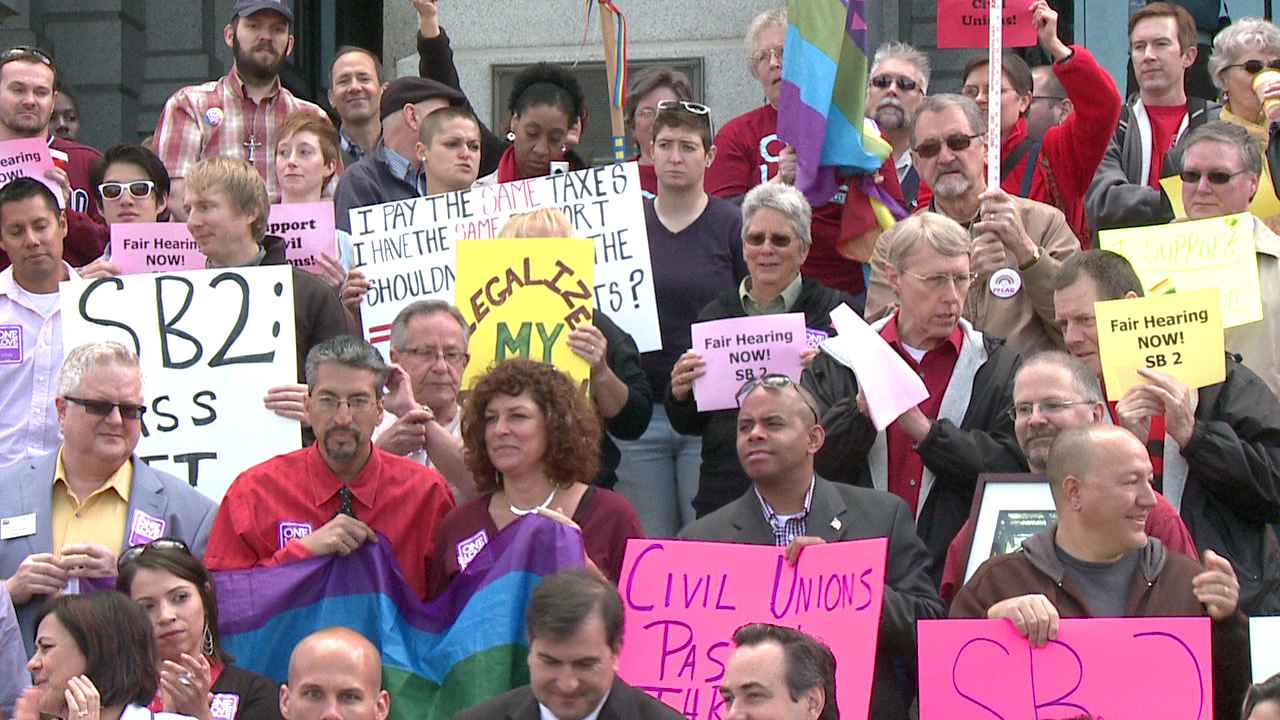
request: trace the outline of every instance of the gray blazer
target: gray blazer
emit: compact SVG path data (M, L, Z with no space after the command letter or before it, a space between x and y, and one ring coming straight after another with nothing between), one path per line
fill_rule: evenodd
M915 620L946 617L946 609L930 579L929 571L931 556L917 533L908 507L903 500L885 491L835 483L816 477L806 534L834 542L884 537L888 539L884 595L869 717L886 720L905 719L915 687L899 686L895 664L915 668L917 654ZM768 545L775 544L772 529L765 517L756 493L752 490L726 506L692 523L679 534L680 539Z
M0 540L0 577L10 578L25 558L32 554L53 552L51 519L52 507L52 483L59 451L42 456L24 459L0 470L0 519L35 513L37 530L33 535ZM151 468L133 454L133 473L127 518L133 518L135 509L165 521L164 536L182 539L197 557L203 556L218 504L175 477ZM47 598L35 595L29 602L15 607L27 652L32 653L34 640L34 616ZM128 530L119 553L128 548Z

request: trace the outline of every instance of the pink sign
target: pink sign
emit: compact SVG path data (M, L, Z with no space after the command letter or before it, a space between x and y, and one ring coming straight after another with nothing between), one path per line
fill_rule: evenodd
M50 189L57 199L60 207L65 207L65 199L61 187L55 182L45 177L45 172L55 167L46 139L41 137L18 139L0 142L0 187L19 177L30 177L40 181Z
M882 431L904 413L930 397L922 379L887 342L847 305L842 304L831 311L831 319L839 336L822 344L824 352L853 371L868 407L868 411L877 431Z
M786 565L781 547L667 540L629 539L620 582L627 620L618 674L633 687L640 687L693 720L709 720L723 718L726 711L719 690L726 663L733 649L732 634L745 623L762 622L799 628L826 643L836 656L838 705L844 720L867 719L883 593L887 542L886 538L807 546L795 567Z
M986 0L938 0L937 15L937 36L939 48L988 48L988 30L989 8ZM1003 25L1002 34L1004 47L1029 47L1038 44L1037 33L1032 21L1033 17L1030 8L1035 0L1003 0Z
M205 265L205 258L183 223L112 223L110 227L111 262L124 274L150 273L168 271L203 269Z
M701 354L706 363L706 373L694 381L693 390L699 412L737 408L736 394L746 381L772 373L785 374L798 381L802 370L801 355L808 345L803 313L787 313L725 319L696 323L691 326L693 350Z
M918 623L920 702L920 720L1046 720L1086 715L1097 718L1159 718L1163 720L1210 720L1212 716L1210 621L1208 617L1176 618L1062 619L1057 638L1045 647L1033 650L1006 620L926 620Z
M284 238L286 246L286 257L292 265L313 273L318 271L317 259L321 252L337 257L334 206L331 199L315 202L271 205L267 233Z

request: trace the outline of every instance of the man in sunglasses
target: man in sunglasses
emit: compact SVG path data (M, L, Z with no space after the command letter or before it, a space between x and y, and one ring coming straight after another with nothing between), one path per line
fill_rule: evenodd
M1182 200L1188 219L1195 220L1249 212L1252 200L1259 188L1263 150L1260 141L1239 124L1219 120L1207 123L1192 130L1178 145L1182 156ZM1280 314L1280 238L1257 216L1251 219L1264 320L1224 329L1226 350L1240 355L1244 364L1260 376L1276 395L1280 396L1280 328L1275 323Z
M168 201L170 181L163 164L156 155L144 147L133 144L118 144L108 149L90 168L90 183L94 189L108 227L118 223L151 223L165 221L169 218ZM88 279L118 276L120 270L110 261L110 246L100 257L79 270L80 277Z
M768 375L744 385L740 392L736 445L739 459L753 485L742 497L686 527L678 536L683 539L785 547L788 562L795 565L804 545L883 537L888 539L884 598L870 703L871 718L906 718L908 701L916 688L901 683L896 669L916 667L915 620L943 617L945 611L928 574L930 555L916 533L909 509L902 500L884 491L828 481L815 473L815 457L827 437L819 418L817 401L810 392L783 375Z
M866 112L876 123L893 148L893 158L908 211L914 210L920 187L920 175L913 165L910 151L910 124L912 116L926 95L931 70L928 56L913 46L895 41L881 44L874 56L870 73Z
M1063 348L1061 335L1053 321L1050 283L1060 261L1079 251L1080 245L1061 211L1047 204L1010 195L1001 188L986 188L986 118L973 100L959 95L943 94L927 97L917 110L911 132L915 165L934 194L926 210L944 215L967 229L971 238L969 270L977 275L962 297L964 314L976 330L988 335L1005 338L1012 348L1023 354ZM887 282L886 258L903 234L891 232L880 239L872 256L871 283L867 299L866 318L884 317L894 309L895 298Z
M57 592L76 592L81 578L110 577L117 573L117 555L132 546L164 537L180 538L198 558L203 555L218 505L182 480L153 469L133 453L143 428L145 407L137 355L116 341L85 344L68 352L57 379L58 390L55 405L64 440L59 450L12 465L3 471L7 491L0 495L0 575L12 598L30 653L36 612L47 598Z

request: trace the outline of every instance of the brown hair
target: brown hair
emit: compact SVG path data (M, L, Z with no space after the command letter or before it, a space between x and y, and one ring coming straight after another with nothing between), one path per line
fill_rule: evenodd
M660 131L665 128L683 128L697 132L702 141L704 153L710 150L713 142L709 115L699 115L691 112L681 106L665 107L658 111L654 121L652 133L655 140Z
M34 624L37 629L44 618L53 615L66 630L85 659L85 673L99 691L101 707L105 708L133 703L146 706L154 698L158 684L157 651L150 622L138 605L123 594L111 590L84 594L57 596L45 604L36 615Z
M1144 6L1133 13L1129 19L1128 34L1131 39L1135 28L1140 21L1151 18L1170 17L1175 18L1180 51L1185 51L1197 45L1197 30L1194 19L1188 11L1183 7L1166 2L1154 2Z
M340 163L340 141L338 132L328 119L311 110L299 109L288 114L276 131L276 141L273 153L278 147L280 142L301 132L311 132L316 135L323 160L326 164L333 163L336 169L324 177L321 187L327 186Z
M474 475L478 491L489 494L501 488L501 480L489 458L485 443L486 413L489 403L498 395L514 397L528 392L544 417L546 440L543 472L559 486L566 487L576 482L590 484L599 470L599 456L602 433L600 420L577 384L565 374L551 365L523 358L511 358L496 364L476 382L464 406L461 425L465 462Z
M148 569L166 572L195 586L204 610L205 625L212 639L213 654L226 664L235 660L222 646L219 631L217 601L211 575L202 562L188 551L149 543L120 568L115 587L117 591L131 597L131 587L139 569Z

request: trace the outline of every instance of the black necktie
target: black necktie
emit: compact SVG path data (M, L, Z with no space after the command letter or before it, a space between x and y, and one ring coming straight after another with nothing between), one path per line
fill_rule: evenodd
M340 506L338 510L338 514L356 518L352 504L353 494L347 485L343 485L338 492L338 496L340 500Z

